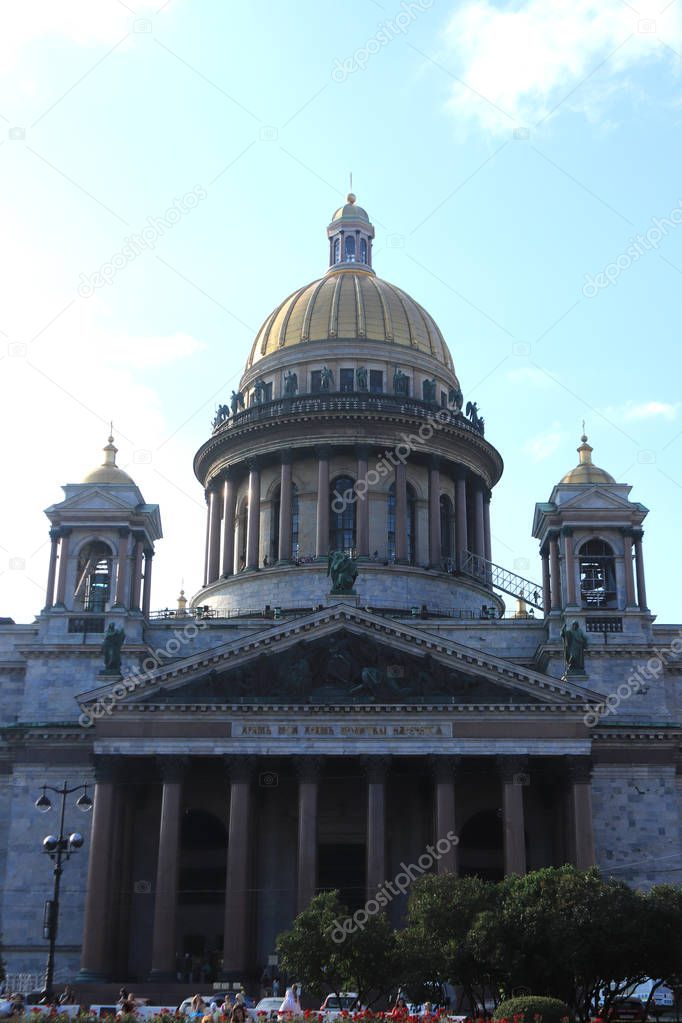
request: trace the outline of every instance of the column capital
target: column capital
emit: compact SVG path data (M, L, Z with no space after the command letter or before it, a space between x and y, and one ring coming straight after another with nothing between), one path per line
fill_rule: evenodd
M61 526L59 530L60 536L61 538L65 538L70 537L73 531L72 527Z
M492 497L492 490L484 484L483 491L484 502L490 505Z
M113 783L120 779L121 773L121 767L118 758L111 756L106 757L99 756L94 759L95 784Z
M315 446L314 451L315 454L318 459L324 459L326 460L330 458L332 453L333 449L332 445L326 444Z
M429 470L440 470L442 460L438 455L434 454L429 454L427 459Z
M585 756L583 757L566 757L566 772L572 784L589 784L591 780L592 764L590 757Z
M363 444L355 444L355 453L357 458L368 461L371 451L370 446Z
M527 757L519 756L505 756L501 755L496 758L498 770L504 783L522 786L526 786L530 784L530 777L528 771L529 765L529 761Z
M291 449L285 449L280 452L280 465L291 465L293 460L293 455Z
M252 780L254 775L259 758L253 755L240 756L236 755L224 755L223 762L228 778L229 782L248 782Z
M455 776L461 765L462 757L457 755L433 755L428 758L429 767L436 782L449 782L454 781Z
M145 558L150 561L154 556L155 553L152 547L145 547L144 552Z
M634 527L631 531L633 539L636 543L637 541L641 542L643 538L644 534L644 530L639 527Z
M300 782L314 782L318 780L324 763L324 758L317 756L303 756L294 758L294 769Z
M452 477L455 481L464 482L468 481L469 475L469 470L462 466L457 465L453 467L452 473Z
M49 531L49 535L50 539L53 543L58 541L61 535L61 530L57 527L52 527Z
M262 466L262 459L257 456L252 456L246 459L246 463L249 470L249 472L256 472L260 470Z
M142 530L136 529L132 531L134 540L138 543L142 542L143 543L146 537L146 533Z
M390 756L364 756L359 759L370 783L379 783L385 781L387 775L391 765L392 759Z
M180 756L160 755L155 758L155 763L157 770L162 782L175 782L180 783L183 779L189 763L189 758L185 756Z
M620 530L621 535L625 538L633 539L634 529L629 526L625 527L621 527Z
M230 465L223 470L221 475L223 482L230 480L235 480L237 475L236 469L236 465Z
M558 527L553 527L548 530L546 536L547 540L551 542L553 541L557 541L559 537L560 531Z
M560 533L562 537L571 537L574 532L573 527L564 524L561 528Z

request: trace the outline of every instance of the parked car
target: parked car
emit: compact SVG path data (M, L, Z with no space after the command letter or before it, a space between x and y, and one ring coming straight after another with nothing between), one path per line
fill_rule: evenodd
M355 992L340 992L338 996L334 994L327 995L322 1004L319 1011L324 1015L326 1020L332 1020L336 1019L344 1012L351 1012L360 1008L358 1001L358 994Z
M8 999L0 999L0 1018L4 1018L10 1016L12 1012L13 1006L12 1002Z
M223 1003L228 994L233 1001L233 993L221 991L223 992L212 992L209 994L203 994L200 996L204 1002L207 1008L210 1006L211 1002L215 1002L219 1006ZM186 1015L190 1010L193 995L184 999L179 1007L178 1012Z
M646 1017L644 1004L639 998L629 997L616 999L608 1011L608 1017L609 1023L640 1023L644 1023Z
M255 1021L265 1020L274 1021L278 1019L278 1011L284 999L280 996L270 996L261 999L253 1008L248 1008L247 1011L251 1019ZM265 1013L265 1018L260 1014Z

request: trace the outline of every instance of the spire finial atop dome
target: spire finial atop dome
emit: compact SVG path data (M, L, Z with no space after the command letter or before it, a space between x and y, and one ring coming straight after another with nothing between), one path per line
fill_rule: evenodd
M329 261L330 271L348 268L349 264L356 268L372 270L372 241L375 233L366 211L357 204L357 198L352 189L352 173L350 179L351 188L346 197L346 204L336 210L327 229L327 234L330 241L330 254Z
M592 457L593 447L589 444L585 429L585 423L583 420L581 442L577 449L579 456L579 464L573 469L562 477L560 484L592 484L596 483L613 484L617 481L604 470L593 464Z
M83 478L82 483L103 483L134 484L132 478L116 464L116 457L118 450L114 443L113 428L113 423L110 423L110 431L107 444L103 447L104 461Z

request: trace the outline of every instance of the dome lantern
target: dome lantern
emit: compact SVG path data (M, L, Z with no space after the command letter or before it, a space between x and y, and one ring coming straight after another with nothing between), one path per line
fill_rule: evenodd
M350 191L347 196L346 204L336 210L327 229L330 246L329 257L330 271L350 266L371 271L372 267L372 242L375 232L366 211L356 204L356 195Z
M587 435L583 432L580 445L577 449L579 456L579 464L561 479L561 484L614 484L615 480L609 473L593 464L592 459L593 448L588 442Z

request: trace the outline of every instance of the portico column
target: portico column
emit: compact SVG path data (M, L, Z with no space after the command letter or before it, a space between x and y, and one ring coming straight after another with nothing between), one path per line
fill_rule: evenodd
M356 486L357 499L356 503L357 529L357 557L369 558L369 487L367 483L368 469L368 459L369 453L366 447L360 445L357 449L357 484L363 481L363 487Z
M400 461L395 467L395 547L396 561L400 563L406 563L408 559L407 540L407 489L405 465Z
M117 568L116 595L115 602L117 607L127 607L128 581L128 552L130 533L129 528L121 528L119 532L118 561Z
M179 866L183 762L175 757L159 757L159 769L163 783L162 794L155 892L152 946L152 960L150 980L159 981L176 981L176 915Z
M484 556L488 562L492 562L491 534L490 511L491 493L487 488L484 492L483 511L483 532Z
M331 450L329 446L317 447L315 452L318 460L318 480L316 526L316 555L318 559L327 557L329 550L329 511L330 507L329 478L329 460Z
M433 756L432 763L435 786L435 829L434 844L440 857L437 861L437 873L458 873L458 849L456 829L455 773L459 758L444 756ZM449 841L449 849L442 853L437 843L443 843L443 847Z
M226 758L230 779L230 799L224 928L223 971L224 979L239 979L250 962L249 919L252 896L250 889L251 831L251 779L254 765L252 758Z
M110 929L105 925L109 917L111 860L114 841L113 829L114 809L114 778L112 766L101 762L96 768L96 782L93 796L94 802L90 838L87 885L85 899L81 965L79 979L85 981L102 981L107 979L109 960L109 947Z
M139 533L135 535L135 548L132 587L130 607L135 610L140 610L141 581L142 573L142 562L144 546L144 535Z
M60 544L56 604L61 607L65 607L66 585L70 540L71 528L62 527L60 531Z
M144 553L144 582L142 604L142 613L148 619L150 611L151 593L152 568L154 552L148 548Z
M232 470L226 472L223 490L222 552L222 577L228 577L234 573L234 557L235 539L234 535L236 499L236 481Z
M481 557L485 557L484 526L484 502L483 485L479 478L474 481L474 548L476 554Z
M556 531L552 531L549 536L550 579L551 591L551 611L560 610L562 601L561 594L561 586L559 562L558 535Z
M514 874L522 875L526 873L525 832L523 792L529 780L526 771L526 763L523 759L511 757L500 757L500 770L502 783L504 839L504 865L505 875Z
M596 861L594 843L591 790L591 772L589 758L574 758L569 761L569 774L571 785L572 822L573 826L575 857L575 864L578 869L585 870L594 865Z
M457 475L455 482L456 539L456 565L461 570L463 566L463 555L469 549L467 515L467 499L466 476L463 470Z
M441 553L442 549L440 503L440 466L439 459L435 456L431 456L429 460L429 563L431 568L441 568Z
M551 607L551 593L550 576L549 553L546 547L541 550L542 568L543 602L543 610L545 615L549 614Z
M286 452L281 455L280 486L279 533L279 539L278 562L283 563L290 563L292 558L292 463L290 453Z
M298 778L298 839L297 890L297 911L300 912L307 908L316 891L317 883L318 846L317 822L320 759L315 757L302 757L295 762Z
M367 825L367 897L372 899L386 878L385 846L386 840L385 828L386 808L386 778L388 766L387 758L377 757L367 759L366 766L368 780Z
M256 459L252 459L249 464L248 503L247 538L246 569L257 570L259 566L260 526L260 491L261 487L260 474L260 465Z
M53 606L54 600L54 592L57 562L57 557L60 533L58 528L51 528L49 532L51 543L50 557L46 593L45 611Z
M632 559L632 532L628 529L622 529L624 553L623 555L624 561L624 575L626 595L626 607L632 608L637 606L635 593L634 578Z
M206 518L205 558L203 586L208 585L209 575L210 540L211 513L210 490L205 490L205 499L207 507Z
M635 557L635 565L637 584L637 591L638 603L640 610L644 611L648 610L645 581L642 544L643 530L633 530Z
M569 527L563 527L561 533L564 543L564 559L566 578L566 588L567 606L576 606L575 559L573 549L573 530Z

